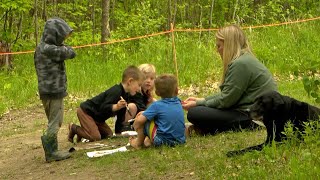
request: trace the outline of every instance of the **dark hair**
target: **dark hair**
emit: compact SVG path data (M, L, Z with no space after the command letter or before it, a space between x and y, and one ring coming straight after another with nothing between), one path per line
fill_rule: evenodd
M132 65L131 65L127 67L124 71L122 75L122 81L123 83L127 81L129 78L133 78L135 80L142 80L144 79L144 75L136 66Z
M177 79L174 75L170 74L165 74L158 76L155 80L155 84L156 94L160 96L162 98L169 98L173 97L177 95L176 93L177 87Z

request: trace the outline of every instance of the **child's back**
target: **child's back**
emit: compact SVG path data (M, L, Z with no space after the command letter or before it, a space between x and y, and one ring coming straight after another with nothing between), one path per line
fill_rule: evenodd
M136 116L135 121L133 125L138 134L136 139L130 138L129 142L131 146L137 149L141 148L143 146L148 147L152 144L155 146L165 145L174 146L180 144L185 143L185 135L184 114L181 102L177 97L178 92L177 81L176 76L168 74L164 74L156 78L155 83L155 93L162 98L161 99L152 103L146 110Z
M185 135L184 114L182 106L180 100L176 97L171 98L164 98L153 103L150 106L147 110L142 113L148 119L154 119L155 123L157 126L157 132L156 136L154 140L154 145L157 146L162 144L173 145L178 144L185 143Z

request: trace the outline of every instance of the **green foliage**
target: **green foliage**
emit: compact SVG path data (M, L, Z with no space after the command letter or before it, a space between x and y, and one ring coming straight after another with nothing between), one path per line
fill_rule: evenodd
M305 91L309 94L308 95L315 99L316 102L319 103L320 103L320 93L319 91L320 87L320 83L319 78L311 77L305 77L307 76L303 77L303 82Z
M319 121L312 121L304 123L305 129L302 135L303 138L305 143L309 144L307 145L319 146L320 142L319 143L320 133L320 125Z
M9 0L2 0L1 4L0 5L0 10L9 11L25 12L29 10L32 6L32 1L28 0L13 0L15 1Z
M319 142L319 122L309 122L303 134L304 143L299 142L296 132L289 126L284 133L290 138L284 143L265 147L262 152L253 152L234 158L226 158L225 152L237 148L242 148L265 141L265 131L222 133L215 136L189 138L187 144L173 148L165 147L117 154L93 160L85 157L83 151L75 152L73 158L65 162L74 167L71 172L92 172L98 178L111 179L128 178L128 171L132 179L177 179L181 178L196 179L319 179L320 155ZM169 29L170 22L174 22L177 28L201 28L216 27L235 22L244 25L264 24L318 16L320 11L320 1L300 0L277 0L273 1L225 0L214 1L211 27L209 21L212 0L157 1L153 0L131 1L119 1L111 0L110 23L111 36L109 41L153 33ZM77 58L66 61L69 95L66 100L66 109L72 109L66 112L66 122L78 122L74 110L84 100L91 97L120 82L122 70L130 64L152 63L156 66L158 74L165 73L176 73L172 49L171 34L137 40L76 49ZM320 25L319 21L284 26L245 30L256 55L271 71L277 79L280 92L310 103L319 103L319 50L320 38L318 30ZM180 88L185 88L191 85L203 87L206 82L219 81L221 74L221 60L216 52L214 32L201 32L197 33L175 32L175 44ZM38 14L39 35L47 17L58 16L65 19L74 29L72 36L66 40L66 44L74 46L100 42L101 1L76 0L72 1L38 1ZM14 70L0 72L0 116L10 110L40 103L37 93L37 82L33 61L33 54L14 55ZM3 0L0 5L1 17L8 11L12 21L11 29L0 29L2 39L9 40L18 39L12 47L13 52L34 49L35 45L34 26L34 12L33 1L20 0L16 1ZM31 126L14 122L0 133L5 136L35 132L46 126L45 120L36 118ZM108 143L121 142L126 145L127 139L109 139ZM20 36L18 25L19 17L23 17L22 27ZM292 73L303 80L291 79ZM44 14L43 2L47 2ZM4 18L0 18L0 22L4 22ZM125 170L119 173L120 168Z
M114 30L111 37L115 39L127 37L134 37L140 35L150 34L156 32L157 32L161 29L161 25L165 24L165 19L162 14L161 14L155 9L151 8L151 3L147 0L145 1L135 1L134 5L135 9L134 9L129 13L124 9L120 7L123 4L119 4L115 10L114 19L117 23L117 29Z
M148 62L156 66L158 74L165 73L171 73L176 74L172 50L172 42L170 36L163 35L143 39L111 44L103 46L96 46L76 49L77 57L74 59L66 61L68 81L68 91L71 96L83 99L93 96L113 85L120 82L122 70L127 66L131 64L137 65ZM315 62L307 59L316 59L317 54L309 52L317 52L319 47L315 44L320 41L319 35L317 31L319 24L310 22L305 24L283 27L249 30L246 31L252 46L256 55L272 72L275 76L281 80L278 84L281 92L305 101L311 101L302 90L303 84L299 81L287 81L290 74L297 70L300 73L317 71L306 71L305 67L312 67L317 70L318 66L311 65ZM178 67L179 85L182 89L191 86L205 87L207 82L216 82L220 80L221 74L221 60L215 49L215 43L214 32L189 33L183 32L176 32L175 37L176 57ZM33 54L27 54L15 55L14 67L13 71L9 72L4 71L0 73L0 114L12 108L20 107L38 102L37 89L37 81L34 68L33 59ZM77 43L74 39L75 33L71 37L66 40L67 45ZM305 45L309 48L304 49ZM309 41L313 42L308 44Z
M320 124L318 120L314 121L304 122L303 127L305 128L304 131L300 131L294 127L292 123L287 123L285 129L286 130L282 133L286 135L286 142L289 146L289 144L293 146L298 146L301 142L302 140L308 146L318 146L320 143L318 142L320 137Z

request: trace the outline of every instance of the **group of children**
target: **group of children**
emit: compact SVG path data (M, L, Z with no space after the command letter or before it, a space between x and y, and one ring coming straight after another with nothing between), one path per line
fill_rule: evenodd
M113 136L113 131L106 122L106 120L116 116L115 133L118 135L131 128L129 120L134 119L133 127L138 134L136 138L129 138L130 145L138 150L143 146L147 147L151 145L158 146L164 145L173 146L180 144L185 143L185 130L183 109L180 101L177 97L178 91L178 85L176 77L170 74L164 74L157 77L155 67L151 64L143 64L138 67L130 65L123 71L121 83L115 85L96 96L81 103L76 112L81 126L71 123L69 127L68 141L73 142L76 134L77 136L76 141L80 142L82 138L88 139L90 141L95 141L107 138ZM63 19L57 18L52 18L46 22L41 40L35 51L34 59L38 82L38 91L43 104L48 121L48 125L47 130L41 138L42 143L45 153L45 157L47 162L62 160L70 157L70 152L58 151L57 133L63 122L63 99L67 94L67 82L65 66L64 60L75 58L76 54L73 48L64 44L64 40L71 34L73 30ZM154 93L162 99L156 101L153 95Z
M177 80L175 76L170 74L165 74L161 75L156 78L156 74L155 67L151 64L143 64L138 67L134 66L129 66L123 71L121 83L115 85L96 96L81 103L77 111L77 115L81 126L70 123L69 130L68 140L73 143L75 134L78 142L83 138L93 141L104 139L113 136L113 132L106 122L107 119L116 116L115 130L115 134L118 135L130 128L129 120L134 119L133 128L138 133L137 138L129 138L131 146L137 149L143 146L147 147L153 144L155 146L166 145L173 146L177 144L185 143L185 134L184 115L181 103L177 96L178 93ZM155 94L162 98L156 102L153 96L154 86L155 88Z

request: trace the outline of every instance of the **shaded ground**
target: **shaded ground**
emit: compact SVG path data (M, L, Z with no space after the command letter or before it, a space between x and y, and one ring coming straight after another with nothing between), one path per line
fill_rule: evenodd
M100 179L94 176L95 173L90 173L90 168L86 168L86 172L80 169L76 169L75 159L73 158L63 161L48 163L45 162L44 155L40 139L42 132L46 125L45 116L41 106L37 106L23 110L14 110L7 113L1 117L0 122L0 166L0 179ZM67 142L66 138L67 134L67 125L65 122L59 132L59 147L63 149L68 149L73 145Z
M93 167L88 164L80 164L83 163L87 163L86 156L83 151L73 153L73 158L63 161L48 163L45 162L44 153L41 142L40 137L46 128L47 122L42 105L38 104L24 109L17 109L9 111L0 117L0 179L118 179L126 176L126 172L122 170L119 171L116 167L113 169L109 169L112 174L109 178L105 173L101 173L101 169L97 169L94 164ZM59 149L67 150L74 145L68 142L66 138L68 133L67 124L69 123L65 120L70 120L68 116L75 116L75 109L68 109L65 113L64 121L58 135ZM107 144L114 148L121 146L127 143L127 138L120 140L114 140L110 142L109 140L101 141L102 143ZM180 93L187 97L191 95L198 94L200 90L192 86L185 88L186 90L181 89ZM201 90L207 89L216 90L218 86L216 82L214 85L207 85L211 83L206 82L205 88ZM139 179L137 176L138 172L131 172L131 178L135 176ZM73 102L71 96L70 102Z
M40 137L47 126L47 122L42 105L38 104L24 109L12 110L4 114L0 119L0 179L103 179L201 179L204 177L212 177L212 171L220 170L213 164L207 165L205 160L198 159L186 160L184 158L188 158L208 156L215 159L216 163L222 163L224 168L226 162L231 163L224 160L224 152L220 150L222 146L231 149L232 144L224 143L231 138L223 135L214 137L216 139L206 138L196 139L181 148L185 150L164 150L158 149L142 152L131 152L128 154L119 154L118 160L109 156L105 158L89 159L86 155L84 150L77 151L72 154L72 158L62 161L50 163L45 163L44 152L41 143ZM67 127L69 122L78 122L76 118L75 109L69 109L65 107L65 116L63 125L60 129L58 137L59 149L67 150L75 146L67 141L67 137L68 131ZM127 144L128 138L114 138L108 140L100 141L100 143L107 144L110 149L119 147ZM200 90L191 86L185 90L180 91L185 97L192 96L200 92L208 89L217 90L217 82L213 85ZM258 137L258 141L264 138L264 134L259 133ZM152 158L154 168L150 169L150 158ZM76 107L76 105L70 103L70 99L68 107ZM78 147L85 144L77 144ZM242 141L247 143L247 139ZM169 163L165 160L168 159ZM222 158L223 162L220 162Z
M129 154L122 154L120 160L116 160L109 156L104 159L98 158L88 158L85 153L97 149L83 150L78 150L72 153L72 157L67 160L49 163L46 163L40 137L46 127L47 121L41 105L24 109L14 110L4 114L0 119L0 179L69 179L119 179L149 179L147 176L153 177L158 175L156 169L150 172L146 168L149 164L137 166L137 162L141 162L138 152L133 152ZM89 147L91 143L80 143L75 146L67 141L67 137L68 131L67 126L71 116L75 116L73 108L65 112L65 121L60 129L58 137L59 149L68 150L72 147L80 148L83 147ZM108 145L105 149L114 149L128 144L128 138L113 138L96 142ZM166 173L155 179L174 179L179 178L188 179L193 177L188 174L191 172L187 171L177 174L175 171ZM143 173L144 171L148 172L148 176ZM153 152L158 154L158 151Z

